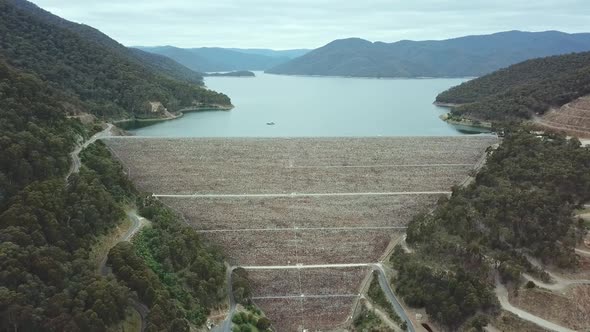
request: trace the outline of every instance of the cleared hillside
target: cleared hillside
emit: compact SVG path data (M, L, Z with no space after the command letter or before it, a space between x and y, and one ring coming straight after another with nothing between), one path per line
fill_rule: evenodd
M558 109L553 109L548 112L541 118L536 118L536 123L544 129L556 131L562 131L571 136L575 136L585 138L590 138L590 96L589 96L579 98L572 102L565 105Z

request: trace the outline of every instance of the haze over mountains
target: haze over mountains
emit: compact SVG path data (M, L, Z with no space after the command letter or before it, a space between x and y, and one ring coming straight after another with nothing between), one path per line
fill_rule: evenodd
M509 31L488 35L470 36L438 41L411 41L407 40L391 43L373 42L357 38L337 40L297 58L268 70L268 73L292 75L346 76L361 77L465 77L480 76L528 59L590 50L590 34L586 33L569 34L557 31L535 32Z
M309 51L305 49L285 50L280 51L268 49L253 49L223 48L213 47L191 48L187 49L170 46L144 47L138 46L136 49L168 57L189 68L195 71L202 72L213 72L243 70L265 70L278 65L289 61L294 58L302 55Z

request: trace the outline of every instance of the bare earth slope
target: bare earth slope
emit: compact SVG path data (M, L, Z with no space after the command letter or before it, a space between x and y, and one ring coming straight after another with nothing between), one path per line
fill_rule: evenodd
M440 196L449 194L451 187L464 181L483 155L487 147L498 142L496 138L487 136L465 137L334 138L260 139L213 139L109 138L104 141L127 167L130 177L141 189L152 193L177 211L208 240L222 247L232 266L242 266L248 269L254 292L253 299L266 313L279 331L326 330L348 326L359 299L361 284L372 269L366 266L329 266L333 264L370 264L379 262L391 247L389 243L400 239L408 222L415 214L431 210ZM267 268L280 265L293 268L280 270ZM302 268L311 265L322 266Z
M547 113L541 118L537 119L537 122L540 126L549 130L553 130L566 132L568 135L583 138L590 138L590 96L585 96L563 106L558 110L554 109Z

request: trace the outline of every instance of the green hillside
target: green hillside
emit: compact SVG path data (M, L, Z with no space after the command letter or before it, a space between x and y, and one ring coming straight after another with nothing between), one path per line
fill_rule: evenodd
M562 268L566 271L585 268L582 261L573 250L589 230L580 219L573 217L574 211L590 199L590 177L587 171L590 166L590 149L581 146L576 139L568 140L561 136L539 138L525 130L508 131L499 148L489 155L485 166L477 175L474 182L466 187L454 188L452 196L440 200L436 209L431 213L415 217L408 225L407 242L415 250L411 253L405 252L399 245L390 259L398 272L392 283L398 293L410 307L424 307L430 316L452 331L481 331L486 322L497 315L499 306L494 294L495 277L499 275L501 282L517 289L523 279L522 272L543 280L549 280L543 270L533 265L527 257L534 257L545 264Z
M38 17L39 9L27 2L0 0L0 254L0 331L48 332L53 331L121 331L123 323L139 302L150 311L142 322L148 331L188 332L193 327L202 325L211 309L220 305L224 299L225 268L220 254L203 243L197 233L164 207L143 198L128 180L121 165L113 159L104 145L96 143L83 151L80 171L65 179L71 164L70 154L80 139L87 138L99 129L99 124L85 125L67 116L82 110L108 116L139 115L142 110L127 111L129 106L141 103L142 98L166 97L168 103L197 100L201 102L230 102L227 97L172 78L173 74L165 74L114 48L109 48L110 39L102 34L94 34L100 41L90 41L64 26L72 24L54 16ZM104 237L111 236L122 223L130 206L136 206L154 225L132 245L128 243L116 247L109 261L117 277L97 273L96 259L91 253ZM80 25L82 31L97 31ZM147 93L137 89L152 89Z
M448 90L437 96L436 101L442 103L465 104L454 108L452 113L457 116L464 116L477 119L501 121L527 119L536 114L543 114L552 106L560 106L580 97L590 93L590 52L585 52L558 56L529 60L464 83Z
M197 104L208 104L231 105L229 97L186 82L188 77L181 77L184 81L177 80L177 69L167 69L165 64L154 62L152 57L138 54L124 47L93 28L69 22L53 15L23 0L1 0L0 8L0 53L13 67L35 73L43 80L48 82L54 87L80 99L87 110L98 116L117 117L133 115L145 116L158 115L150 113L149 101L160 102L171 111ZM190 78L200 84L199 76Z

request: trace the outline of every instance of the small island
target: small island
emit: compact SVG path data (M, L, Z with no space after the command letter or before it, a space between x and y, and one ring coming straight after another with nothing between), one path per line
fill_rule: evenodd
M253 72L249 71L231 71L233 72L217 73L204 73L203 76L206 77L253 77L257 76Z

